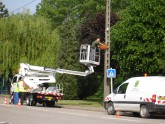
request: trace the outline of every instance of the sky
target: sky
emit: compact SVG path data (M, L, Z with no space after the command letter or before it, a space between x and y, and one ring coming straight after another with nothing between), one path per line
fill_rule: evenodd
M14 14L23 12L24 11L27 9L31 10L30 11L30 14L34 14L36 10L36 5L42 1L40 0L0 0L2 2L4 2L2 3L6 5L5 6L8 10L10 12L14 12ZM19 7L22 7L23 6L25 7L18 10L15 9L21 8ZM17 10L16 11L14 11L14 10ZM27 5L25 4L29 4ZM27 6L25 6L24 5L26 5Z

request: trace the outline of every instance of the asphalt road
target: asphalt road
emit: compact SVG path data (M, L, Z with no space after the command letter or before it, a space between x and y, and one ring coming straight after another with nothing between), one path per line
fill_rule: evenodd
M107 115L107 113L103 111L98 111L80 110L76 109L60 108L55 108L57 107L52 108L37 106L33 107L25 106L26 105L19 107L16 105L4 105L2 99L0 99L0 124L3 124L4 122L8 124L125 124L165 124L165 116L153 117L150 119L143 119L139 117L133 117L130 115L120 116L120 118L116 118L116 116L113 116Z

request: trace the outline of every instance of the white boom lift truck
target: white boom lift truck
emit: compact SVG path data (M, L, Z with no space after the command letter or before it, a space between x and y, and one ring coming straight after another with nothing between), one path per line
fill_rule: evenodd
M35 106L37 102L38 103L48 106L48 107L53 106L54 106L57 101L60 100L63 95L63 88L62 84L57 84L56 82L56 86L52 87L47 87L49 88L44 87L44 84L51 83L55 83L56 81L55 75L56 73L67 74L82 76L86 76L93 73L94 71L94 66L96 66L100 64L100 50L96 48L94 49L88 44L82 44L80 48L80 63L84 64L89 67L87 68L89 69L84 72L76 71L71 70L61 69L48 68L39 66L35 66L23 63L20 63L20 67L19 74L17 74L13 77L11 91L12 95L13 93L13 89L14 85L12 85L20 80L24 80L23 81L28 88L27 89L23 94L25 95L21 98L22 104L24 99L25 101L26 99L26 104L29 106Z

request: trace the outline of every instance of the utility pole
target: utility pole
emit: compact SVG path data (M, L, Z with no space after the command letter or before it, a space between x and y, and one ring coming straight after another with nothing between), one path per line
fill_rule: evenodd
M110 5L111 0L106 0L106 18L105 33L105 45L106 43L109 47L105 52L104 63L104 99L110 92L110 81L107 77L107 69L110 69Z

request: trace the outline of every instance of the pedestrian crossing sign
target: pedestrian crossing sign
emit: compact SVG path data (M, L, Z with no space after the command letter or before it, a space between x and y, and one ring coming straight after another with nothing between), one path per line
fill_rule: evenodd
M108 69L107 72L107 77L110 78L115 78L116 76L116 70L114 69Z

